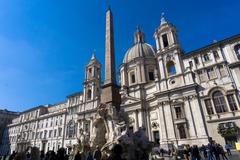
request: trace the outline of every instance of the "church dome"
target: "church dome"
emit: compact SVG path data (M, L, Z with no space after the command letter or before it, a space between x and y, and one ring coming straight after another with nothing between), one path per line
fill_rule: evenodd
M146 57L154 57L155 52L152 46L151 45L146 43L144 39L144 33L139 30L141 29L137 29L137 31L135 33L135 42L134 46L129 49L128 50L125 55L123 62L123 63L127 63L135 59L136 58L141 57L145 58Z

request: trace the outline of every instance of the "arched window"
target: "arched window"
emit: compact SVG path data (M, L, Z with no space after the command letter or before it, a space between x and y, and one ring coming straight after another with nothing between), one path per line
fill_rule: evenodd
M227 112L227 107L226 102L224 96L220 91L217 91L213 93L213 100L216 112L218 113Z
M176 74L176 70L175 65L173 61L169 61L167 64L167 69L168 75L172 75Z
M75 122L72 120L70 121L69 122L67 126L67 134L69 138L73 138L75 136L76 128Z
M130 79L129 77L130 81L130 83L133 84L136 82L135 73L134 71L131 71L129 75Z
M168 38L167 34L163 34L165 35L162 35L162 39L164 48L169 46L168 39Z
M92 93L91 89L88 89L87 94L87 100L91 100L92 94Z
M238 60L240 60L240 44L237 44L234 48L234 50L237 56Z

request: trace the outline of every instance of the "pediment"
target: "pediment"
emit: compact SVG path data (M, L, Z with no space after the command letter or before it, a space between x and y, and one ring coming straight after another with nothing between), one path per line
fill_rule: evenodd
M126 96L122 98L122 104L129 104L136 103L140 102L140 99L134 97L128 96Z

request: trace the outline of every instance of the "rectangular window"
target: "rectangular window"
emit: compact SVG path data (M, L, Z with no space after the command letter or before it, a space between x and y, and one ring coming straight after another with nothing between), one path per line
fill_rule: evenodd
M217 51L213 51L213 54L215 59L219 59L220 57Z
M179 133L179 138L182 139L188 138L187 137L185 127L183 124L181 124L177 125L177 126Z
M88 74L88 78L89 80L92 76L92 68L89 68Z
M208 76L210 80L216 78L217 76L215 72L214 68L211 68L207 69Z
M62 136L62 128L59 128L58 131L58 135L61 136Z
M227 76L227 72L225 66L223 65L219 65L221 66L218 66L220 74L221 74L221 77L223 77Z
M204 82L208 79L207 78L206 74L204 70L200 70L199 72L198 70L198 74L200 82Z
M206 62L210 60L209 55L207 53L203 55L204 61Z
M193 64L193 62L191 61L189 61L189 67L192 68Z
M149 73L149 80L152 81L154 80L154 73L155 72L151 71Z
M183 116L181 107L175 107L176 120L177 119L185 118Z
M57 130L55 128L54 133L54 137L58 136L57 135Z
M208 115L210 115L214 114L213 108L212 107L211 100L210 99L206 99L205 102L205 104Z
M231 111L235 111L238 110L234 97L234 95L232 94L228 95L227 96L228 101Z
M51 138L52 136L52 130L49 131L49 136L47 137Z
M85 123L85 132L87 132L88 134L89 130L89 124L87 123Z
M164 48L169 46L167 34L163 34L165 35L162 35L162 39Z
M160 136L159 135L159 131L153 131L154 141L156 144L159 144Z

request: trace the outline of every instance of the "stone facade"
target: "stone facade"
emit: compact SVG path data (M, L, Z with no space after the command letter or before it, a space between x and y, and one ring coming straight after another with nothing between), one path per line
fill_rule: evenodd
M168 22L162 16L161 23L154 34L156 44L156 48L147 43L144 38L144 34L138 27L134 37L134 44L126 53L123 62L119 67L120 93L121 107L129 114L130 131L136 131L141 127L145 127L149 139L164 148L170 148L174 145L191 144L207 144L210 136L219 143L223 144L227 141L231 143L239 139L240 117L239 92L240 88L240 34L209 45L189 53L184 53L179 42L176 27L172 24ZM83 92L76 93L68 96L66 101L62 103L54 105L37 107L24 112L8 126L11 148L11 150L24 150L28 145L37 146L45 151L50 150L56 150L60 147L64 147L68 148L68 152L72 149L72 145L77 143L77 138L87 138L90 142L92 135L96 137L94 129L97 124L94 123L97 113L97 108L100 104L103 93L105 99L110 97L119 89L112 87L108 87L115 90L109 91L105 89L106 85L101 86L101 66L94 53L85 70L85 79ZM111 29L112 17L111 11L107 11L106 48L106 65L112 69L112 62L108 60L107 56L114 58L113 43L113 29ZM114 73L106 75L106 80L115 80ZM225 133L233 128L236 128L233 132L226 134Z
M15 112L9 111L5 109L6 110L1 110L0 108L0 155L9 151L9 150L6 146L5 148L5 144L9 144L8 141L8 136L7 138L8 133L7 126L9 124L11 124L12 120L18 116L19 114L19 112Z

